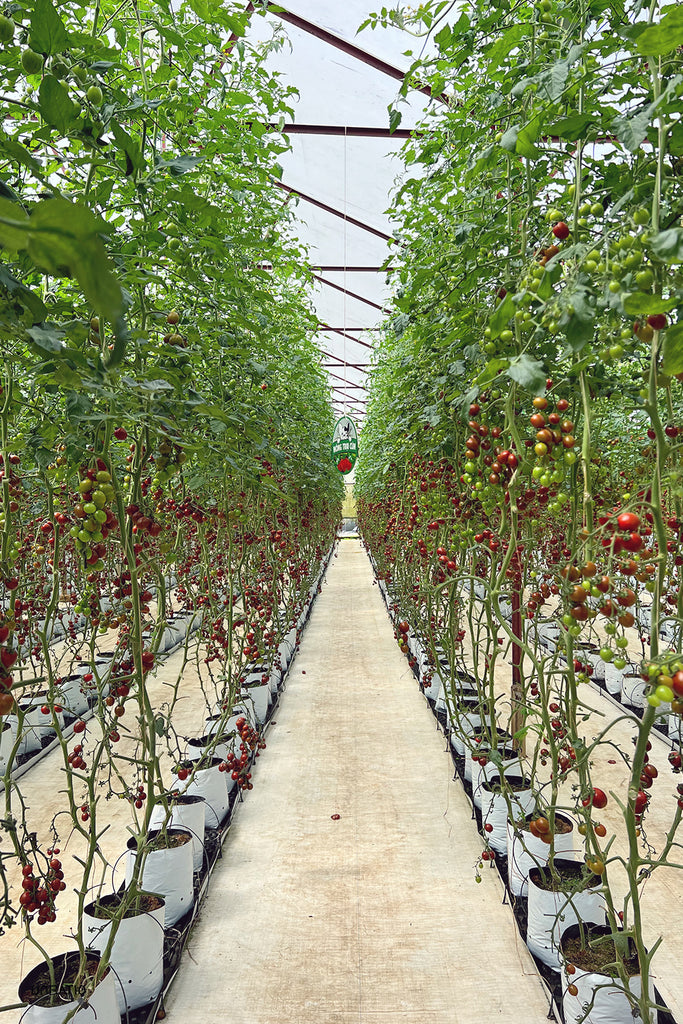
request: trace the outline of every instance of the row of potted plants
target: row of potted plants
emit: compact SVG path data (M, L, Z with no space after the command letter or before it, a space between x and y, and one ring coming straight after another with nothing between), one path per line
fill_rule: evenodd
M490 674L480 675L482 667L471 646L462 642L455 658L447 643L448 628L425 631L425 626L394 582L378 579L394 624L397 638L447 736L455 765L473 804L485 846L479 868L489 860L500 868L529 950L534 954L567 1021L627 1021L643 1000L640 962L632 937L623 934L618 913L616 926L608 920L616 896L605 884L605 863L590 850L591 832L603 838L608 830L595 816L609 798L595 787L590 799L580 799L564 787L551 794L552 782L539 768L538 749L522 754L519 733L513 734L510 698L500 691L500 673L495 687L488 685ZM652 995L647 1020L672 1021L659 996ZM483 613L482 597L473 593L468 602L475 608L475 623ZM561 734L542 742L563 744ZM674 762L680 751L675 745L672 751ZM607 849L618 856L612 840ZM476 640L481 641L481 631L475 630ZM657 1018L656 1000L662 1007Z
M175 779L147 800L147 832L130 836L125 854L125 880L120 888L109 894L98 891L96 899L82 906L77 931L78 951L47 958L26 977L19 987L20 999L28 1004L22 1020L47 1020L109 1021L154 1019L161 994L168 986L170 967L176 968L179 955L226 834L237 795L251 788L251 770L262 749L268 720L281 690L330 553L314 567L298 604L297 616L281 636L279 645L262 664L249 664L243 669L234 701L207 710L204 735L186 740L184 753L174 768ZM172 961L169 965L169 937L174 937Z

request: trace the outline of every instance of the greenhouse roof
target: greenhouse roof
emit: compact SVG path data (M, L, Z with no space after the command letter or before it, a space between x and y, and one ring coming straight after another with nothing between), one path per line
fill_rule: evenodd
M356 30L376 7L373 0L290 0L265 16L252 18L249 39L253 45L270 39L275 30L284 30L289 43L268 57L268 67L298 91L293 122L284 126L292 147L282 158L282 190L297 206L297 235L309 252L316 285L313 300L319 324L317 339L330 380L336 414L347 413L363 421L367 395L365 385L374 343L391 301L385 266L391 255L392 226L386 212L395 183L402 169L400 149L424 113L430 97L415 90L402 102L400 128L391 133L388 107L394 101L412 58L404 54L413 40L399 29Z

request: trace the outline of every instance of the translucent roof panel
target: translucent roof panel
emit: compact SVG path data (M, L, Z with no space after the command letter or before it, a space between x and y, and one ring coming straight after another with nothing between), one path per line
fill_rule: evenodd
M293 228L308 254L316 283L311 297L320 325L316 339L321 351L321 362L329 374L335 410L363 418L367 394L365 388L379 326L390 311L390 291L383 265L390 261L395 243L387 213L392 193L403 170L399 152L411 129L420 121L430 100L423 92L412 91L401 106L402 118L398 133L390 133L388 108L395 98L413 58L405 53L423 44L395 28L358 31L359 26L378 6L371 0L286 0L277 13L254 13L248 39L255 46L281 32L288 41L268 55L268 69L298 91L292 123L284 126L292 150L282 155L282 187L295 216Z

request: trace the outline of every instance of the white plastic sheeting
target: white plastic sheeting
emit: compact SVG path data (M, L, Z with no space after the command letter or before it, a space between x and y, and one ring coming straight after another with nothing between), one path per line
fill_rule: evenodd
M379 268L392 256L392 225L386 213L391 194L402 171L400 152L405 135L389 135L389 105L396 99L403 75L414 59L404 52L422 44L398 29L368 28L357 35L358 26L379 6L371 0L285 0L283 14L254 12L247 40L255 47L283 30L288 40L268 57L268 68L298 90L293 124L286 127L292 149L281 157L283 195L296 211L298 237L306 247L317 279L312 299L320 325L317 340L328 373L337 414L348 413L361 423L365 410L367 375L374 345L391 299L386 273ZM401 104L401 133L416 127L430 101L427 95L413 90Z

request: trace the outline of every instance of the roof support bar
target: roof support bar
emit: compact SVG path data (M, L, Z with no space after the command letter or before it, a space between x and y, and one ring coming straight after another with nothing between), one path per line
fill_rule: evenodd
M396 80L403 82L405 74L402 70L377 57L370 54L361 48L337 36L320 26L284 9L279 3L270 3L269 7L273 8L273 13L282 20L311 35L388 76ZM415 90L431 98L442 99L442 96L433 97L430 86L424 86Z
M389 313L389 310L370 300L337 284L330 281L317 274L313 273L314 279L329 287L370 306L382 312Z
M290 195L295 196L314 206L355 226L388 242L392 243L396 241L393 237L353 217L347 215L333 207L292 187L280 181L276 181L275 184Z

